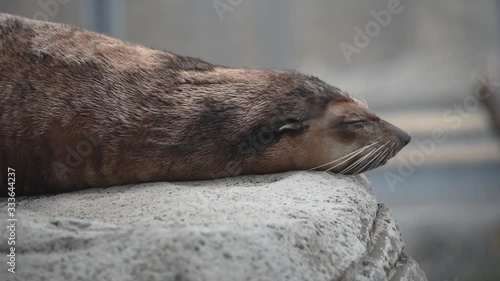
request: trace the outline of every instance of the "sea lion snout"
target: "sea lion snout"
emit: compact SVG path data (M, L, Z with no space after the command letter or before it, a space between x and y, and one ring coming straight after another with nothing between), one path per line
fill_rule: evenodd
M384 121L384 124L388 133L392 135L395 140L399 143L400 143L401 147L402 148L408 144L411 140L411 136L405 131L398 127L386 121L382 120L383 123Z
M411 137L407 132L403 131L403 133L401 137L401 138L403 142L405 147L411 140Z
M366 103L341 93L332 101L326 112L318 121L312 122L309 131L310 135L326 136L316 143L310 144L310 147L319 148L320 153L314 154L309 162L313 164L313 169L330 171L341 174L359 174L383 165L394 156L410 142L411 137L408 133L396 126L380 118L367 107Z

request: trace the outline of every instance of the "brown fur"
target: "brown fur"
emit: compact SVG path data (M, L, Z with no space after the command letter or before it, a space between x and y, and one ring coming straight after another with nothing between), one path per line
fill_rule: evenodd
M243 69L234 69L213 65L198 59L146 48L66 25L36 21L0 13L0 190L6 191L7 167L16 169L16 193L29 194L67 191L83 188L151 181L194 180L253 173L267 173L310 168L323 163L332 156L324 141L338 147L335 152L339 155L364 143L359 138L359 130L347 129L334 122L347 118L354 112L371 118L380 124L379 119L346 94L314 77L290 71ZM400 133L380 127L390 137Z

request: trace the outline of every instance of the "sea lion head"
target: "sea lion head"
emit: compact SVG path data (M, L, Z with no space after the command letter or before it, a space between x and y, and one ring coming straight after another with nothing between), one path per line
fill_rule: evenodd
M318 144L317 146L321 156L316 157L322 163L314 167L315 169L326 170L342 174L358 174L378 167L384 164L410 142L411 136L401 129L382 119L369 110L366 104L355 98L348 97L344 102L332 102L328 106L325 116L311 122L311 129L309 133L314 134L322 130L324 137L318 139Z
M309 170L325 170L341 174L356 174L365 172L383 165L409 143L411 138L408 133L379 117L369 109L366 103L351 96L338 88L331 86L316 78L306 78L300 87L309 93L308 102L309 113L316 112L308 115L315 117L285 125L279 130L291 133L282 137L278 144L279 148L272 151L295 151L294 155L288 160L295 162L296 169ZM287 157L275 155L274 159L281 159Z

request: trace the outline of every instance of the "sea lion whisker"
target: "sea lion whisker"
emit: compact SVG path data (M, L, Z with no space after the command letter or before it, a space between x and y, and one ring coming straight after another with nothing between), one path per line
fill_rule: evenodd
M380 163L384 162L386 159L387 161L387 159L392 157L391 153L390 155L391 148L386 149L388 150L387 153L384 149L384 155L387 157L383 157L378 161L377 166L381 164Z
M344 174L350 171L354 168L355 168L366 160L373 151L371 151L371 152L363 157L352 163L347 167L343 169L340 173L340 174Z
M395 142L392 142L391 149L389 153L391 158L392 157L395 155L395 148L394 150L395 147L394 146Z
M371 152L361 159L362 161L358 163L354 163L352 167L350 167L346 170L343 172L353 171L351 170L356 169L356 173L366 166L368 164L375 158L378 156L378 153L380 150L381 149L387 145L389 141L383 145L375 149Z
M374 169L372 168L377 167L378 163L380 163L382 158L387 154L388 148L387 146L389 142L388 141L385 145L380 148L385 148L378 151L378 153L374 156L373 156L371 161L368 164L356 171L356 173L358 173L366 168L366 172L368 170Z
M347 161L353 157L354 157L365 150L374 145L379 142L377 141L370 144L359 149L340 158L323 165L321 166L329 165L341 160L342 160L347 157L349 157L346 161ZM343 164L345 161L342 161Z
M350 171L354 168L361 164L368 158L377 150L375 149L373 150L363 157L359 159L355 162L350 165L340 172L342 174L346 173L346 172Z
M356 174L360 173L366 168L367 168L366 170L372 169L369 167L372 167L374 163L379 156L381 152L380 150L379 152L375 153L373 157L368 158L364 165L360 166L353 172Z
M391 158L391 160L395 158L392 158L397 152L396 148L398 147L395 146L396 142L392 141L390 152L389 151L390 155L389 158Z
M374 153L373 152L372 157L367 158L368 161L364 161L367 162L364 164L358 168L357 168L355 173L358 173L368 166L372 165L372 164L381 154L382 149L390 142L388 140L385 144L376 149Z
M370 161L372 156L376 153L376 149L373 150L362 158L360 159L361 161L354 162L352 166L348 168L343 171L345 173L352 171L365 164L365 163Z
M389 147L388 147L382 151L378 157L377 161L375 161L369 169L372 169L378 167L384 160L385 159L390 155L389 153L391 148Z
M363 152L364 151L359 151L359 152L354 155L353 155L347 159L328 169L325 171L330 171L335 168L349 161L357 156Z
M313 168L308 169L307 171L316 170L314 169L320 168L325 166L330 165L338 161L342 160L347 157L349 157L354 154L360 154L358 153L368 148L377 143L379 142L377 141L376 141L371 144L363 147L342 157L326 163L315 167Z
M393 147L395 143L396 142L392 142L390 154L390 158L391 158L388 163L386 163L388 167L392 162L393 160L394 162L394 158L392 158L394 155L396 151L395 146L393 149Z
M389 155L387 155L384 159L384 161L386 161L390 158L392 157Z
M329 168L330 169L328 169L324 171L329 171L349 161L361 153L368 148L374 144L371 144L371 145L363 147L363 148L356 151L354 152L358 152L343 161L334 166Z
M357 98L362 101L365 106L368 107L368 105L365 99L361 97Z

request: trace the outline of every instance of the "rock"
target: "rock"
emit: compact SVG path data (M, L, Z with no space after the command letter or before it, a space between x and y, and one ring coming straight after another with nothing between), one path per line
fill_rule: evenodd
M196 182L152 183L88 190L57 195L18 198L17 214L16 273L7 275L15 280L253 280L428 280L417 264L402 252L404 246L399 229L387 207L377 203L371 192L370 184L364 176L344 176L321 172L291 172L282 174L252 176ZM4 257L8 250L6 239L8 230L2 226L0 251ZM6 222L6 212L1 212L0 219ZM2 262L3 272L7 272L6 263Z

